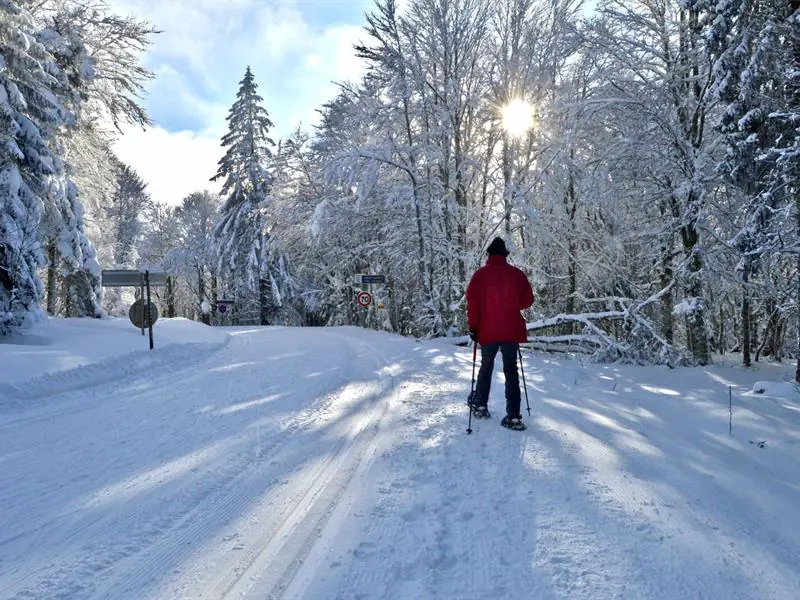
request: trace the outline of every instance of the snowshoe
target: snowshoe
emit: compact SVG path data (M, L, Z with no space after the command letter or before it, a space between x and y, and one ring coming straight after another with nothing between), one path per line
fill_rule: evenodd
M491 417L490 413L485 405L484 406L470 405L472 412L473 418L478 419L487 419Z
M522 431L526 429L526 427L524 423L520 417L514 417L506 416L501 420L501 425L506 428L517 431Z
M476 392L473 391L469 396L467 404L471 410L473 418L480 419L490 418L490 414L486 405L479 405L475 403Z

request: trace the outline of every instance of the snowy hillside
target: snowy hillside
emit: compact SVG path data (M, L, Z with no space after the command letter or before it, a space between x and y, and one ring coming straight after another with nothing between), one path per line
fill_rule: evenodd
M527 432L510 432L498 426L503 404L502 375L496 375L490 402L493 419L473 423L473 435L465 435L472 351L441 341L427 342L354 328L209 328L184 320L164 320L156 325L156 350L151 354L142 335L122 320L53 320L33 334L0 346L0 599L106 598L115 600L220 598L369 599L712 599L792 600L800 593L800 397L790 384L791 366L760 364L749 372L729 362L696 370L598 365L540 354L526 355L524 364L532 411ZM733 436L729 434L729 385L733 402Z

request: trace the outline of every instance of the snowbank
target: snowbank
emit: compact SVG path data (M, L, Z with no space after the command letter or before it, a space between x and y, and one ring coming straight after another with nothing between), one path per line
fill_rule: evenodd
M789 399L798 398L798 385L791 382L759 381L753 385L752 393L776 398Z
M204 355L225 345L230 337L224 331L182 318L159 320L154 327L154 350L150 352L148 336L133 327L127 319L62 319L52 318L28 331L8 338L0 338L0 400L26 400L61 392L74 390L117 379L125 375Z

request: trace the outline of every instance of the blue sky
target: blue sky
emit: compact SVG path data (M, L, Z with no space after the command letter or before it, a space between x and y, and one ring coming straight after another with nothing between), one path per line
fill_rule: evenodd
M301 122L307 128L317 120L316 109L336 95L335 82L359 79L363 69L351 47L364 37L364 13L373 9L373 0L107 0L116 13L138 15L161 30L143 60L157 77L148 87L146 105L156 126L145 131L129 127L113 148L119 157L134 168L149 184L149 191L154 200L176 205L191 192L206 189L217 191L220 184L210 182L223 151L218 142L227 129L225 119L247 65L251 66L274 125L273 140L289 135ZM594 6L594 0L587 0L586 5Z
M275 125L274 138L286 136L301 123L308 126L316 120L315 110L337 93L333 82L359 78L362 68L351 48L363 35L364 15L373 5L371 0L109 0L115 12L143 17L162 30L143 59L157 77L148 87L146 105L156 126L146 131L129 128L115 146L115 151L148 181L150 192L155 200L177 205L186 194L199 189L219 189L209 179L216 172L216 162L223 155L218 141L226 129L225 117L247 66L251 66L267 109Z

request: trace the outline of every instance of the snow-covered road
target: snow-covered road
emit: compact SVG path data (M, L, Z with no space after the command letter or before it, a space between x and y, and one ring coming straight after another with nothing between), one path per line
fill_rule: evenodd
M331 330L240 329L222 350L153 374L146 372L118 382L55 397L45 408L0 417L0 598L206 598L235 597L254 586L262 599L288 582L361 466L367 460L393 385L381 348Z
M5 599L343 599L654 599L703 598L792 600L800 597L800 409L794 401L745 395L752 374L731 368L669 370L591 365L539 356L526 358L526 373L535 413L523 434L499 428L502 399L500 374L493 390L494 419L474 424L474 435L464 435L471 354L467 349L351 328L235 328L226 344L206 353L162 350L165 362L100 384L53 395L22 408L0 402L0 598ZM728 436L727 385L736 393L735 436Z

